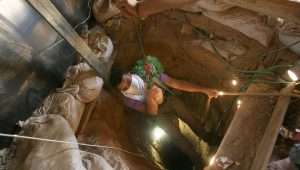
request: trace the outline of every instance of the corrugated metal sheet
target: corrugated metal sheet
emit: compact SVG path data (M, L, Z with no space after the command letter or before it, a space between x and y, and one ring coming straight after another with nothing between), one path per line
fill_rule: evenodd
M60 85L63 79L63 74L67 67L75 62L75 52L56 32L25 0L0 0L0 132L13 133L17 121L26 119L39 104L43 98L47 95L50 90ZM73 26L85 20L89 12L88 1L84 0L51 0L55 5ZM10 141L0 137L0 148L6 145Z

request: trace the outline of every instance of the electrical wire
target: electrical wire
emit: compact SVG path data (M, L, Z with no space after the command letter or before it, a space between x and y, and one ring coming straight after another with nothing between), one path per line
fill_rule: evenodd
M300 95L291 93L253 93L237 92L224 92L220 91L218 96L277 96L292 97L300 98Z
M87 18L83 20L83 21L78 24L74 26L74 29L77 29L79 26L84 24L90 19L91 15L92 8L91 7L91 0L89 0L88 3L89 12Z
M14 134L10 134L0 133L0 137L18 138L21 139L32 140L46 142L56 143L67 144L71 144L81 146L91 147L105 149L110 149L122 152L133 156L142 158L146 160L148 160L144 155L132 152L118 147L103 145L97 145L82 143L77 142L73 142L58 140L43 138L27 136L20 135ZM163 169L162 168L152 165L150 166L152 166L159 169Z
M82 21L73 27L73 29L77 29L79 26L84 24L90 19L92 11L91 4L91 0L89 0L88 3L89 12L87 17ZM56 46L64 41L64 38L62 38L56 41L46 48L40 51L38 54L42 54L43 52L52 48Z
M128 151L124 149L117 147L102 145L96 145L83 143L73 142L58 140L43 138L27 136L20 135L14 134L10 134L0 133L0 136L3 137L16 138L30 140L40 141L47 142L56 143L67 144L71 144L80 146L84 146L97 148L108 149L116 150L122 152L138 157L140 157L144 158L144 156L143 155Z

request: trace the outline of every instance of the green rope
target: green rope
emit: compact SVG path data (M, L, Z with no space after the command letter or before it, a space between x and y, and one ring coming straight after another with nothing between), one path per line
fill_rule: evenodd
M159 74L158 76L157 74L162 72L164 71L162 66L159 61L155 58L146 54L144 47L144 42L142 37L143 29L143 20L139 18L138 17L137 30L137 38L139 47L141 52L143 56L143 63L138 61L136 65L133 69L133 72L138 73L139 76L143 78L146 82L149 89L153 84L153 83L157 85L161 88L169 93L169 94L174 95L174 93L165 85L158 79ZM152 64L152 68L153 70L151 74L152 77L151 78L143 76L144 75L146 75L144 68L145 67L141 68L142 67L137 65L141 64L145 64L147 63Z
M137 25L137 34L138 44L141 52L146 62L146 55L144 47L144 42L142 37L143 29L143 19L142 21L139 17Z

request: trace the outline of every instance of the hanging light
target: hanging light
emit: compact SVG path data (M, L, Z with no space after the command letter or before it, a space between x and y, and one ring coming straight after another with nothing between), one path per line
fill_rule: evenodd
M242 101L241 100L237 100L237 109L239 109L241 107L242 103Z
M215 162L215 156L212 156L209 161L209 166L212 166Z
M224 92L223 91L219 91L218 94L218 96L223 96L224 94Z
M288 0L292 2L300 3L300 0Z
M297 75L294 71L290 70L288 70L287 73L291 80L294 81L294 82L299 80L298 76Z
M128 4L134 7L135 7L138 2L139 4L139 1L137 0L127 0Z
M154 141L157 141L161 139L166 136L166 135L165 131L161 128L159 127L155 127L152 132L152 137Z
M279 17L278 16L277 21L279 24L283 24L284 23L284 19Z
M233 86L237 86L238 85L238 81L235 79L234 78L231 82L231 83Z
M281 77L283 80L291 82L291 81L294 82L299 81L300 79L300 60L299 60L295 62L293 66L287 69L281 76Z

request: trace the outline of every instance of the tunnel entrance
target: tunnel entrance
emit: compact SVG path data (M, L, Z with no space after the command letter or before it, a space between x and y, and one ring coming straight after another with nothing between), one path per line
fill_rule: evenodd
M170 140L162 142L161 146L160 155L163 162L162 162L165 166L166 169L171 170L193 170L194 165L193 163L187 155L183 152L171 141L173 139L170 139Z

